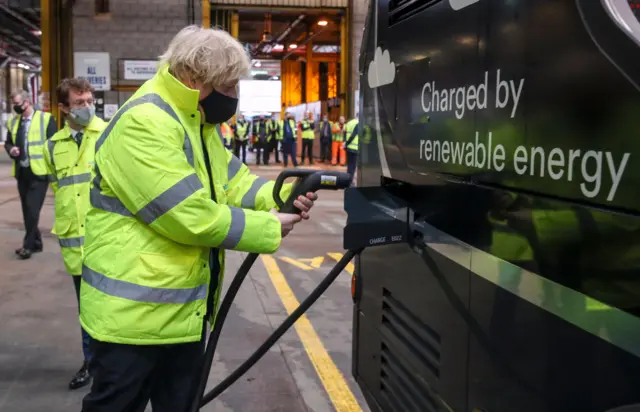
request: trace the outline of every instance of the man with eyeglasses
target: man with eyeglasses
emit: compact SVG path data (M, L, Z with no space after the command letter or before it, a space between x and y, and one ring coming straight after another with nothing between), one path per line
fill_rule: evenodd
M11 98L16 115L9 120L8 124L9 128L4 147L7 152L14 162L12 174L16 179L21 203L25 232L22 246L14 251L20 259L29 259L33 253L43 251L43 244L41 234L38 228L40 213L45 199L48 186L46 168L43 154L46 140L55 134L57 130L56 119L49 113L36 110L28 93L22 89L11 94Z
M45 160L55 198L55 217L54 232L58 237L66 270L72 277L79 306L85 226L85 216L90 207L90 183L93 177L95 150L96 141L106 127L106 123L95 115L93 88L86 79L69 78L62 81L56 89L60 112L65 116L66 125L48 141L45 153ZM91 379L88 368L91 352L89 347L90 337L85 330L81 328L84 360L82 366L69 383L69 389L75 389L88 385Z

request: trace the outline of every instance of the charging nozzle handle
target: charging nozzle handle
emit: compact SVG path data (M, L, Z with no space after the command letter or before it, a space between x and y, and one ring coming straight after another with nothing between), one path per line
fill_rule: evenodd
M280 174L275 183L273 191L273 198L281 213L290 213L299 214L302 212L292 203L301 195L305 195L309 192L315 192L319 190L339 190L348 188L351 182L350 175L344 172L330 171L321 171L305 169L287 169ZM282 201L280 194L284 181L291 177L295 177L299 179L298 183L294 185L291 193L286 202Z

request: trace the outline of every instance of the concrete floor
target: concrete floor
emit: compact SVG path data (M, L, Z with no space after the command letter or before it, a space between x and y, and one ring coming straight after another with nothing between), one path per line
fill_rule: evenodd
M53 221L53 199L50 192L43 209L40 227L45 239L45 251L26 261L17 260L13 250L21 244L23 229L19 202L14 179L10 177L10 166L2 150L0 154L0 412L80 411L82 398L89 389L69 391L66 384L81 364L80 338L75 297L71 280L64 270L56 238L50 234ZM306 319L301 319L255 367L203 411L290 412L360 411L367 408L351 376L351 334L352 312L349 275L346 271L309 312ZM226 323L209 383L210 389L242 362L286 318L287 312L307 295L330 269L342 252L342 228L347 217L342 209L342 192L323 192L310 221L298 225L275 255L258 260L242 289ZM227 286L243 258L243 253L231 252L228 259L225 282ZM280 165L253 169L264 177L275 178L281 169Z

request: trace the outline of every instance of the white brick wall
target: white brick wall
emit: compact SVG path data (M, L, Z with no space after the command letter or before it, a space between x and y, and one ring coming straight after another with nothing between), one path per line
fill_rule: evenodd
M165 49L172 37L182 28L187 25L187 0L110 0L111 20L98 20L94 18L94 0L77 0L74 9L73 46L75 52L108 52L110 56L112 85L117 85L117 59L156 59ZM201 9L200 2L196 0L194 8L196 25L201 23ZM117 103L118 97L116 92L106 92L107 103ZM122 104L131 93L120 93L120 104Z

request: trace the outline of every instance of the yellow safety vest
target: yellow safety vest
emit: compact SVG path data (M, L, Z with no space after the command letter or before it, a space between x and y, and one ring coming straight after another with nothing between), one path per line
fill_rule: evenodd
M90 201L89 197L94 161L95 143L107 124L96 115L84 130L80 148L71 136L73 130L67 125L48 140L44 156L52 188L55 195L55 218L53 231L58 237L66 270L70 275L81 275L85 228L84 227L86 213L90 207Z
M357 132L352 140L352 136L355 128L358 124L358 119L350 119L346 124L344 128L345 132L345 143L347 144L346 149L351 151L358 152L358 136Z
M279 121L269 119L267 122L268 141L271 141L275 135L276 140L281 140L281 138L278 138L280 128L279 125Z
M281 224L269 210L275 206L272 194L274 182L254 175L242 162L223 146L217 126L205 124L201 137L201 116L198 110L198 91L188 88L171 75L165 64L118 111L96 143L96 174L91 191L91 208L86 216L85 255L82 276L80 323L91 336L100 341L140 345L194 342L201 339L211 275L209 260L211 248L219 248L220 270L213 302L216 310L223 280L224 266L224 249L261 253L274 253L281 243ZM205 163L203 142L209 155L212 183ZM280 193L283 199L290 195L291 185L287 184ZM215 189L215 202L212 198L210 184Z
M333 122L332 125L332 141L341 142L343 141L343 136L344 130L340 126L342 125L338 122Z
M47 169L44 160L44 145L46 138L46 130L51 118L51 113L34 110L27 135L27 157L28 155L31 170L35 175L42 176L47 175ZM9 121L12 138L15 144L18 129L22 115L16 115ZM13 163L12 176L15 176L17 162ZM18 148L22 151L22 147Z
M311 129L311 124L312 123L307 120L303 120L301 123L302 127L309 127L309 129L305 130L303 128L302 133L302 139L309 139L311 140L315 138L315 134L314 130Z
M279 120L278 122L277 120L278 129L276 135L276 139L279 141L283 140L283 136L284 120ZM294 127L295 129L295 126Z
M240 141L245 141L249 139L248 134L247 132L248 124L245 120L244 122L238 122L236 125L236 133Z

